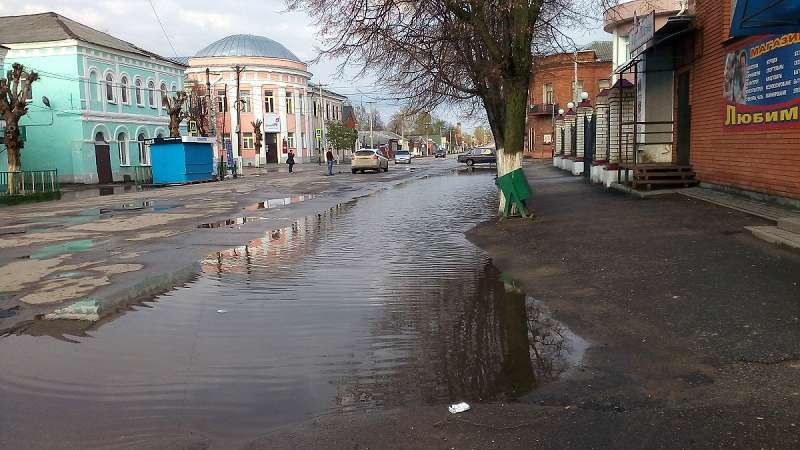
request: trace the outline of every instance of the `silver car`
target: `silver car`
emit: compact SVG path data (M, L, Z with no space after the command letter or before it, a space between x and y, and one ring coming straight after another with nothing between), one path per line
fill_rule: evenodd
M388 172L389 168L389 160L385 153L379 149L362 149L355 152L351 164L351 170L353 174L359 172L363 173L368 170L380 172L381 171Z
M409 151L403 150L398 150L394 156L394 160L395 164L411 164L412 160L412 157Z

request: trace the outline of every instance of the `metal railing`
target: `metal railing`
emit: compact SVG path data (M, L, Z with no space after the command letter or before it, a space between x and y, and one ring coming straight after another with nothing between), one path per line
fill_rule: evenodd
M134 169L134 181L136 185L146 185L153 184L152 166L135 166Z
M41 171L0 172L0 196L22 196L47 193L55 193L60 191L60 187L57 170L44 170Z
M558 109L558 104L543 103L545 104L531 104L529 108L529 115L553 115Z
M672 146L674 142L674 121L639 121L635 122L623 122L622 126L633 127L633 129L622 130L620 154L620 163L636 165L645 162L641 160L639 153L644 151L644 147L651 146ZM639 129L641 125L643 129Z

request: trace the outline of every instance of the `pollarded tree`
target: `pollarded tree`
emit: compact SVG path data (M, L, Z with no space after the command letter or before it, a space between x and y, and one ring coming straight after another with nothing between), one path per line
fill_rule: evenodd
M5 79L0 79L0 113L6 124L4 142L7 152L8 172L21 172L21 152L24 146L20 133L19 120L28 113L27 100L30 96L32 83L39 79L37 72L27 72L22 64L14 63L11 70L9 70ZM14 185L9 179L9 185Z
M162 94L162 103L170 119L169 127L170 131L170 137L176 138L181 136L180 133L180 123L187 117L187 113L184 110L184 105L186 102L188 97L185 91L178 91L175 96L171 98L166 94Z
M199 136L207 137L209 134L209 112L207 92L205 86L196 83L191 86L189 92L189 96L186 102L187 105L185 117L194 122Z
M256 121L250 122L253 128L254 142L254 146L256 155L261 155L262 142L262 138L263 134L261 130L263 124L263 120L257 119Z
M563 34L559 29L568 21L578 21L587 16L588 4L610 0L286 0L290 9L306 9L316 19L324 47L321 56L343 60L342 67L358 62L364 66L362 74L368 72L416 111L432 111L443 103L460 103L484 110L498 149L498 174L503 175L521 167L525 132L526 107L534 53L545 53L558 46ZM501 194L500 211L504 212L505 198Z

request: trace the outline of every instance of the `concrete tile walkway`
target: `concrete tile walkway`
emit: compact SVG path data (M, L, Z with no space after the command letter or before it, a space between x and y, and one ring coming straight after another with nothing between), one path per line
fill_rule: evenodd
M683 195L740 211L768 220L777 222L780 218L800 218L800 210L786 206L777 205L748 198L743 196L700 187L691 188L678 190L677 192Z

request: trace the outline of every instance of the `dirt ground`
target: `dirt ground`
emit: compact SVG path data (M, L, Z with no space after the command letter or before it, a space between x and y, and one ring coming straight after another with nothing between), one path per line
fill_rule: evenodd
M743 226L768 224L761 219L681 196L640 201L593 186L540 162L525 167L535 193L536 219L483 224L470 232L467 237L490 254L496 266L522 283L529 294L546 304L555 317L592 343L577 374L547 385L514 402L477 404L467 414L449 415L445 405L417 406L385 412L324 417L271 432L248 447L254 449L290 448L365 449L672 449L695 448L791 449L800 447L800 254L753 239Z

